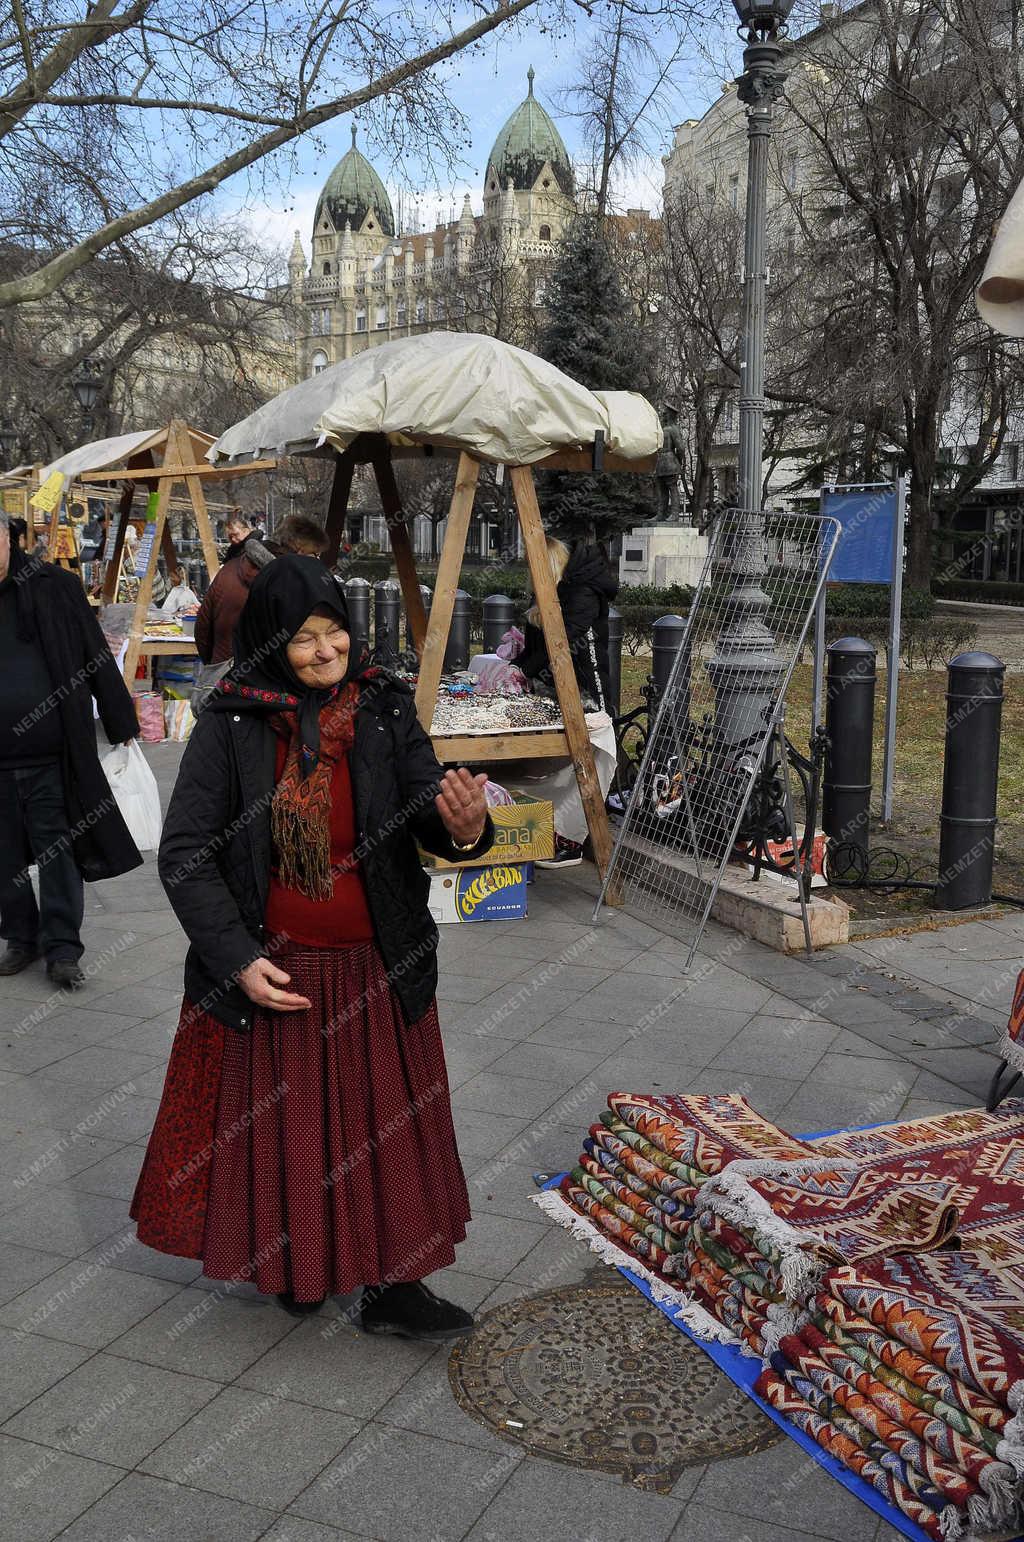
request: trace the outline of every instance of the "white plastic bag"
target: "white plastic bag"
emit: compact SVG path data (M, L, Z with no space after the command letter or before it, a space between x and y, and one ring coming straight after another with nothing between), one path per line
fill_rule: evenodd
M157 783L137 741L132 739L128 744L112 747L101 763L121 814L139 851L157 850L163 825Z

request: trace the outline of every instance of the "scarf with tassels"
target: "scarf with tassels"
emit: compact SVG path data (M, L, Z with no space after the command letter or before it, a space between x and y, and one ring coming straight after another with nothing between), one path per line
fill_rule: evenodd
M274 730L289 741L285 764L271 804L271 829L279 882L313 900L328 900L333 894L333 873L331 857L331 788L335 765L353 747L359 687L353 680L341 688L319 712L319 749L311 772L303 776L305 756L298 708L276 713L269 719Z

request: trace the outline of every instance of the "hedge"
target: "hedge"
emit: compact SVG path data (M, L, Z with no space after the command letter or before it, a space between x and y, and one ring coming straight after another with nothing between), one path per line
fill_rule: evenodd
M1024 606L1024 583L958 579L933 581L932 593L939 598L979 603Z

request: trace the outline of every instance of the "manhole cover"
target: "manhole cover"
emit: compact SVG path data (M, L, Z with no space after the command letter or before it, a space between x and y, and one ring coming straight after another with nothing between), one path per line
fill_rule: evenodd
M474 1334L454 1347L448 1365L453 1394L463 1409L505 1438L550 1458L620 1473L624 1482L667 1493L686 1467L765 1449L783 1438L779 1430L705 1355L634 1288L603 1271L600 1280L550 1290L497 1307L481 1319Z

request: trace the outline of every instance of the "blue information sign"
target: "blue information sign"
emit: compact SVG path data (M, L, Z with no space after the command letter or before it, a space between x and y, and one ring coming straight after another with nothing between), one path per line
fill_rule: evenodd
M842 529L829 574L829 582L870 583L893 583L896 543L896 523L899 501L897 489L889 485L855 491L825 491L822 500L822 514L837 519Z

